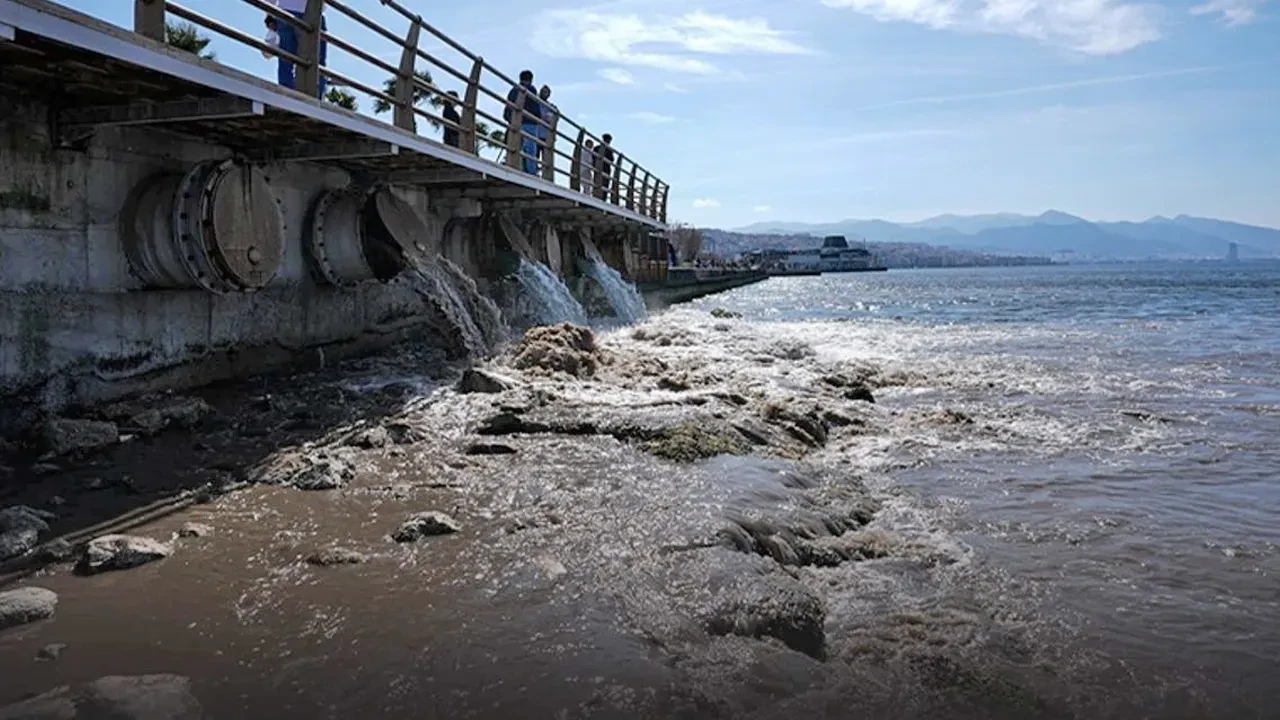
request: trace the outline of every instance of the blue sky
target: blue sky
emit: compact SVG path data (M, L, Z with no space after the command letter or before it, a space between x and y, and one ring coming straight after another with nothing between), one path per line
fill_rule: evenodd
M854 217L907 221L947 212L1040 212L1051 207L1101 221L1187 213L1280 227L1280 0L781 0L618 0L611 2L492 0L483 3L402 2L512 75L527 66L554 89L558 106L597 133L612 132L619 147L671 183L672 219L728 227L764 220L826 221ZM184 0L187 6L261 36L261 14L233 0ZM131 3L124 0L62 0L66 4L124 25L131 22ZM273 64L226 39L213 46L223 61L268 76ZM372 85L382 73L332 50L330 65ZM404 24L375 0L348 0L351 5L396 28ZM374 38L331 17L334 33L374 47ZM394 49L385 43L376 54L394 61Z

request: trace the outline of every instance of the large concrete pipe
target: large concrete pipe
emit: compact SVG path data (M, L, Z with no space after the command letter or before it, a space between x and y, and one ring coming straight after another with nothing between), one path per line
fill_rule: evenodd
M384 186L376 186L370 189L325 191L315 202L304 244L310 265L319 280L339 287L349 287L368 280L388 281L411 265L421 266L439 253L438 242L432 238L427 224L411 205Z
M219 294L256 291L266 286L279 270L285 247L285 229L282 215L266 174L252 165L229 160L200 163L184 175L162 175L151 178L136 187L123 214L123 234L127 257L136 275L150 288L200 288Z

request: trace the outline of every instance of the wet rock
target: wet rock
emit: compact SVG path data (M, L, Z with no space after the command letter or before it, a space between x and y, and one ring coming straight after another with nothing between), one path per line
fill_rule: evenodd
M762 416L768 422L781 428L806 445L816 448L825 445L828 439L828 428L817 408L797 408L781 403L768 403L762 409Z
M517 449L508 445L497 443L473 443L466 448L465 453L468 455L509 455L517 454Z
M35 555L38 560L45 563L53 563L64 562L71 559L75 553L75 547L65 539L58 538L39 546L35 550Z
M775 575L741 577L724 591L715 607L704 622L709 633L720 635L735 635L754 638L770 637L779 640L789 648L820 660L825 656L825 609L821 600L812 590L788 577Z
M594 333L590 329L567 323L558 325L532 328L525 335L515 352L511 365L519 369L542 374L552 374L561 373L580 378L593 378L602 363L603 356L595 341Z
M57 456L80 452L85 452L116 444L119 440L118 426L114 422L80 419L56 418L46 422L41 431L42 448L50 455Z
M62 506L66 504L66 499L59 495L51 496L47 502L49 506L57 508Z
M663 430L658 438L642 443L642 448L655 456L676 462L692 462L722 455L740 455L749 452L748 446L739 434L730 429L722 429L695 423L683 423Z
M68 646L64 643L50 643L39 650L36 656L36 660L41 662L54 661L60 658L61 654Z
M723 308L715 308L710 311L710 315L718 319L734 319L741 318L743 314L736 312L727 310Z
M112 676L100 678L86 685L75 687L63 686L33 698L0 708L0 720L202 720L205 716L202 708L191 692L191 681L187 678L175 675L148 675L144 676Z
M942 425L971 425L975 421L967 414L957 410L948 408L944 410L929 414L927 418L931 423Z
M392 535L393 540L401 543L414 542L424 537L458 533L462 527L450 516L440 511L429 511L414 514L402 522Z
M817 355L811 346L802 342L790 340L781 340L768 347L767 352L772 356L780 359L796 361L803 360Z
M308 564L325 567L332 566L364 563L369 559L367 555L352 549L340 547L330 547L309 553L305 559Z
M497 394L511 389L516 385L513 381L487 370L471 368L464 371L456 387L458 393L474 393Z
M657 383L659 389L677 392L681 392L689 390L691 385L687 376L681 375L668 375L660 378Z
M334 490L345 487L354 476L354 471L350 464L338 459L331 458L313 459L308 466L296 474L289 483L299 490L314 491Z
M29 586L0 592L0 630L34 622L52 617L56 608L58 597L56 593L43 588Z
M842 393L842 397L848 400L872 403L876 402L873 394L870 388L865 384L861 383L845 388Z
M375 449L385 447L393 442L389 432L384 426L378 426L366 430L357 434L351 439L350 444L356 447L367 449Z
M14 505L0 511L0 533L4 533L25 530L33 530L39 533L49 531L48 523L57 519L57 515L51 512L38 509L23 505Z
M113 534L95 538L88 543L79 569L86 574L128 569L168 557L172 552L172 546L147 537Z
M207 524L196 522L187 522L180 527L177 533L179 537L188 538L196 538L205 537L211 535L214 531L213 527Z
M105 488L106 484L102 478L98 477L92 477L82 480L81 487L87 491L97 491Z
M30 469L32 473L38 476L45 476L57 473L62 472L62 467L54 463L40 462L32 465Z
M481 435L496 436L518 434L535 434L552 432L551 426L544 423L529 420L516 413L504 411L487 418L477 426L476 432Z
M392 422L385 426L391 440L398 445L404 445L413 444L425 441L429 437L427 432L417 427L406 422Z

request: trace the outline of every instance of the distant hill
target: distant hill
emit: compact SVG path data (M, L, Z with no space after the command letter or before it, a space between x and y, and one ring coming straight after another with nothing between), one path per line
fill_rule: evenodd
M831 223L761 222L736 230L747 234L817 235L839 234L876 243L904 243L930 245L988 254L1049 256L1076 259L1185 259L1226 257L1229 242L1237 242L1241 258L1280 257L1280 230L1225 221L1181 215L1175 218L1154 217L1142 222L1095 222L1054 209L1037 216L1004 213L973 215L942 215L913 223L894 223L882 220L847 220Z

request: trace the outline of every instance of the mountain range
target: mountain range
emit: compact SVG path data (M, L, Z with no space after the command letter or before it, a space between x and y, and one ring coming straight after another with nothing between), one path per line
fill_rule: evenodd
M1045 256L1060 259L1163 259L1226 258L1230 242L1237 243L1240 258L1280 257L1280 229L1181 215L1174 218L1154 217L1142 222L1095 222L1054 209L1035 216L1006 213L974 215L942 215L911 223L894 223L882 220L846 220L830 223L760 222L735 230L740 233L837 235L879 243L920 243L985 253Z

